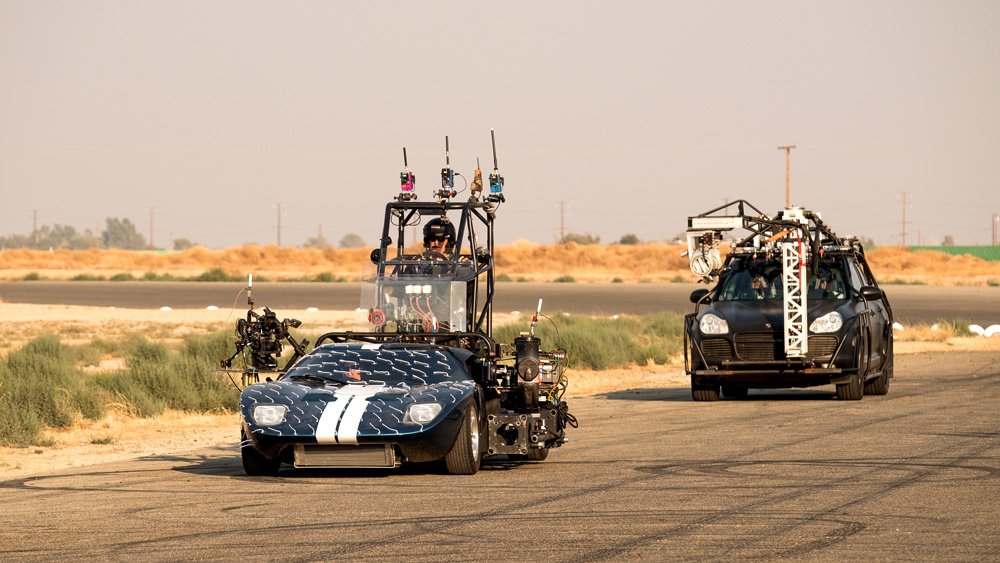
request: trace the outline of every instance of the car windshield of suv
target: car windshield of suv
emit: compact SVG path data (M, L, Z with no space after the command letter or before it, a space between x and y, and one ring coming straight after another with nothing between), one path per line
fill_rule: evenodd
M403 384L413 386L463 380L468 378L459 361L442 348L427 346L333 344L319 347L305 356L288 371L285 377L292 380L299 378L322 379L337 383L376 384L394 385Z
M746 267L736 266L721 280L716 301L748 301L781 299L783 294L781 275L781 265L776 262ZM846 287L842 270L834 264L821 264L816 273L809 267L807 276L808 299L846 299Z

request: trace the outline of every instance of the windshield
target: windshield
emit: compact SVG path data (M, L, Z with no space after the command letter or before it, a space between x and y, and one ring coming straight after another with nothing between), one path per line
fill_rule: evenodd
M774 262L747 264L735 263L733 268L720 282L716 301L744 301L781 299L783 294L780 263ZM846 299L847 295L843 272L835 263L823 263L814 274L812 267L807 269L808 299Z
M331 344L317 348L304 357L284 376L289 379L304 378L317 378L342 383L399 385L404 384L412 386L466 380L470 378L460 362L444 349L430 346L361 344Z

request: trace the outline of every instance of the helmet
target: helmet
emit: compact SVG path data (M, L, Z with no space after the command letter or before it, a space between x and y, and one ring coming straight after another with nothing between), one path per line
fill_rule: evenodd
M427 222L423 229L424 246L429 246L432 240L437 241L448 239L447 246L452 246L455 242L455 229L453 225L447 217L437 217Z

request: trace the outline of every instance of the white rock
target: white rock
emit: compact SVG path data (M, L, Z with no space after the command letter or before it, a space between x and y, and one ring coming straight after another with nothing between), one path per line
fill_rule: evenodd
M1000 335L1000 324L993 324L986 328L984 332L984 336L989 337Z
M163 306L160 308L160 312L161 311L167 312L172 311L172 308L168 306Z
M892 326L893 330L905 330L905 328L902 324L898 322L894 322Z
M214 305L211 305L206 307L206 309L210 311L214 311L218 310L218 307Z
M935 324L931 325L930 330L935 331L939 330L940 328L939 324L937 323L933 323Z
M615 314L610 317L611 320L617 320L621 317L620 316L619 314Z
M968 330L972 333L983 337L985 330L980 325L976 324L968 325Z
M319 311L319 309L315 307L308 307L306 310L307 312L312 313L318 313Z

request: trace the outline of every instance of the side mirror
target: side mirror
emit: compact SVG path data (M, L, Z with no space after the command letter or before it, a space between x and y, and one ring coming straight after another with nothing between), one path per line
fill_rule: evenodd
M708 295L710 291L704 288L700 288L693 291L690 296L691 303L697 304L701 302Z
M883 298L883 292L880 288L873 286L863 286L859 292L863 298L869 301L874 300L879 300Z
M371 251L370 255L370 259L372 263L377 264L379 261L381 257L381 252L379 248L376 248Z

